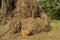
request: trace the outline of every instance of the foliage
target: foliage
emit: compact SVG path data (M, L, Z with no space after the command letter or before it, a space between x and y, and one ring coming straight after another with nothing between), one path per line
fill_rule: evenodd
M60 1L58 0L39 0L40 5L42 5L43 10L46 12L49 17L49 18L54 19L60 19Z

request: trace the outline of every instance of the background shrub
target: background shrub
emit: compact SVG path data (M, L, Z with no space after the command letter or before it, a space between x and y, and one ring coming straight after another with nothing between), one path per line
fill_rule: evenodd
M39 0L39 2L43 9L47 14L49 17L49 18L54 19L55 19L59 20L60 18L60 0Z

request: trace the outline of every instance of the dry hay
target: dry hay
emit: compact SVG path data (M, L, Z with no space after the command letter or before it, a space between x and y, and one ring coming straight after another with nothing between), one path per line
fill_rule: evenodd
M9 33L13 33L14 34L14 33L21 33L22 35L34 35L34 34L38 34L41 33L42 31L50 31L51 27L50 27L50 22L46 14L45 14L36 0L17 0L16 2L15 0L8 0L9 1L1 0L5 2L2 5L6 7L1 7L1 10L2 10L1 17L0 17L1 19L0 20L2 20L3 21L3 23L1 21L2 25L0 24L2 26L1 28L3 29L0 29L1 30L4 31L4 29L3 28L7 29L6 32L4 32L4 34L9 32ZM4 22L7 22L7 24L6 24L5 25L3 24ZM4 5L4 4L6 4ZM3 9L3 8L5 8ZM9 3L10 2L10 3ZM3 20L2 19L3 19ZM0 32L1 32L1 31ZM2 33L1 33L2 34Z
M31 35L38 34L41 32L46 31L47 33L47 29L49 31L51 30L43 24L45 23L39 18L25 18L27 19L22 19L21 23L22 27L21 30L22 32L23 30L22 35L26 34L27 32L27 35ZM23 31L24 29L26 31Z

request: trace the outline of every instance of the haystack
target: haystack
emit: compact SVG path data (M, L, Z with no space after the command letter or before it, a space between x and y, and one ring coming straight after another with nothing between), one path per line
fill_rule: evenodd
M6 30L4 33L8 33L9 32L9 33L21 33L22 32L22 30L27 30L28 32L27 33L28 33L28 36L29 34L33 34L34 35L34 34L38 34L41 33L42 31L50 31L51 27L50 27L50 22L46 14L43 11L38 2L37 2L37 0L2 0L1 3L0 3L1 5L0 5L0 10L2 11L0 13L1 14L0 16L2 16L0 17L1 18L0 21L3 21L3 23L1 22L3 24L0 24L2 26L2 30L5 26L6 28L3 30L2 31ZM23 32L22 36L25 33ZM9 30L6 30L6 28ZM10 29L12 29L11 31ZM11 28L9 29L9 28ZM8 31L6 32L6 31ZM8 26L7 26L8 25ZM0 29L1 30L1 29ZM1 32L1 31L0 31Z

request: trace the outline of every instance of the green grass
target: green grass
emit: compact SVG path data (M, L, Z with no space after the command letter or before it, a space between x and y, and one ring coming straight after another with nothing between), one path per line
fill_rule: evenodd
M52 30L50 32L46 33L41 33L36 36L37 35L33 36L32 36L26 39L27 40L60 40L60 20L56 21L58 20L55 20L51 21Z

